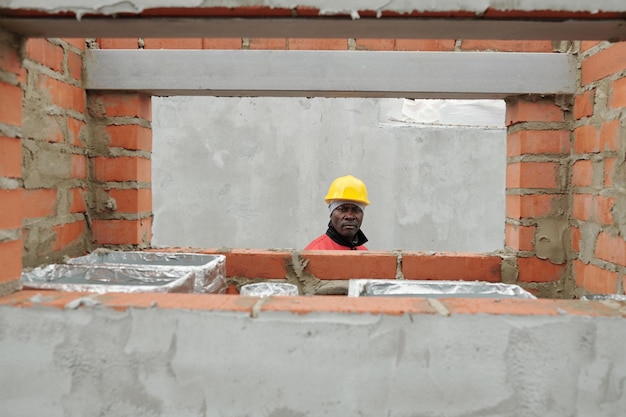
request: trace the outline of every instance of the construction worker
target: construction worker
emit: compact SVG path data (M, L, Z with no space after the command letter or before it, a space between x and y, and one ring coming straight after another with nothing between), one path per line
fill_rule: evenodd
M332 183L325 198L330 214L330 219L326 233L318 237L306 246L304 250L368 250L364 245L368 240L360 228L363 219L365 206L369 205L366 186L361 180L351 175L336 178Z

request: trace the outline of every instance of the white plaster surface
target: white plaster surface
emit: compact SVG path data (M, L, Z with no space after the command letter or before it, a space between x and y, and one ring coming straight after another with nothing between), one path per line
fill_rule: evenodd
M461 101L454 107L442 101L403 105L404 101L392 99L251 98L177 97L173 98L153 98L153 246L227 247L273 249L301 249L326 230L329 214L323 200L332 179L350 173L365 181L372 204L366 208L362 228L369 239L368 248L381 250L468 251L485 252L504 249L504 203L506 151L503 102Z
M179 416L287 417L348 416L546 417L621 416L626 408L626 396L623 391L626 378L626 359L622 352L626 341L623 319L576 316L407 315L387 316L372 314L311 313L306 315L262 311L256 319L245 313L152 309L132 309L122 312L95 307L65 310L46 308L17 308L2 306L0 314L0 416L127 416L140 417Z
M488 9L503 10L544 11L548 10L563 11L587 11L591 12L608 11L626 11L626 4L621 0L595 0L591 2L587 0L461 0L450 1L432 0L411 1L407 0L384 2L377 0L346 0L339 2L332 0L263 0L259 1L237 0L176 0L135 0L131 1L105 0L96 1L86 0L24 0L0 0L0 7L11 9L32 9L51 12L73 11L80 15L88 12L108 15L118 13L138 13L150 8L165 7L179 7L183 8L200 7L226 7L230 8L254 6L277 8L285 8L308 7L320 10L320 14L347 13L358 19L358 10L367 10L403 12L420 11L436 12L447 11L468 11L480 14Z

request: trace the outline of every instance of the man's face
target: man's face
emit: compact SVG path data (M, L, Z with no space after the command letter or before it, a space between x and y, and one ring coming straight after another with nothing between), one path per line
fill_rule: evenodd
M337 207L331 214L331 222L336 231L345 238L351 241L359 230L362 222L364 213L357 205L346 203Z

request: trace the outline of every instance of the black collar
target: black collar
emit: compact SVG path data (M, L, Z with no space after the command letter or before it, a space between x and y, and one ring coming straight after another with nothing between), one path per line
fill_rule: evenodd
M326 234L336 243L348 247L353 250L358 246L365 244L368 240L364 233L359 229L351 242L346 239L336 231L336 229L332 226L332 222L329 222L328 227Z

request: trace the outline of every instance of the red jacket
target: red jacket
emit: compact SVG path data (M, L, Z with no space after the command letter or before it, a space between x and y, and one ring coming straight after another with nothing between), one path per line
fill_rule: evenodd
M305 250L351 250L350 246L345 246L335 242L327 234L323 234L314 240L305 247ZM355 246L354 250L369 250L363 245Z

